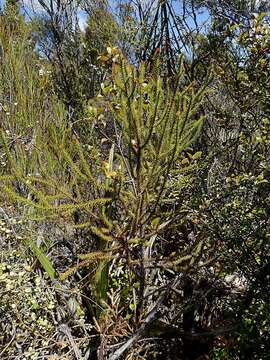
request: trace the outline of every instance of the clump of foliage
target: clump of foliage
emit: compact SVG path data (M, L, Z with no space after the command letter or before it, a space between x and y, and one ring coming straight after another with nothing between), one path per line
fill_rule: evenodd
M6 251L5 255L0 264L0 285L2 294L0 302L1 327L0 351L2 359L34 359L55 354L57 358L70 356L76 346L72 342L80 344L81 350L86 344L84 337L85 320L83 312L71 291L67 288L54 286L48 282L48 277L44 277L34 271L32 265L33 259L24 257L19 249L18 250ZM61 326L64 322L68 322L67 333ZM62 295L65 291L67 292L66 300ZM58 300L62 297L62 303Z
M21 256L20 252L14 250L1 262L0 269L1 288L4 294L1 297L0 309L1 315L1 332L3 335L1 341L1 357L7 359L16 356L17 352L21 353L20 357L35 358L38 354L36 350L43 347L50 347L49 337L53 337L55 327L52 314L56 306L55 294L44 287L43 280L37 275L31 273L31 268ZM15 341L17 345L11 344ZM33 281L35 285L33 288Z
M40 0L44 13L32 22L26 22L15 3L9 1L0 19L0 102L1 212L0 233L3 252L0 270L0 285L4 290L0 305L4 320L0 324L7 334L1 338L1 356L34 357L51 355L74 358L127 359L223 359L267 359L269 338L269 181L269 13L251 14L255 6L247 2L219 4L197 1L183 3L182 23L170 3L119 5L119 19L105 2L80 2L89 15L85 33L76 24L79 8L52 2L50 6ZM211 19L207 33L199 28L197 14L203 5ZM196 30L188 29L192 19ZM9 212L20 222L10 219ZM35 347L31 341L38 335Z

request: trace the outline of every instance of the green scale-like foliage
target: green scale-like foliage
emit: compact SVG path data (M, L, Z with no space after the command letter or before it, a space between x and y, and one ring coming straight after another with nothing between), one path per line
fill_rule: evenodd
M168 182L178 166L182 151L188 147L197 137L204 119L199 114L199 105L205 91L203 85L199 90L194 82L186 85L182 65L173 85L165 81L157 74L151 77L147 75L145 65L135 70L114 48L109 54L113 59L112 80L103 86L103 95L102 109L98 111L91 110L94 115L87 125L94 127L88 144L82 144L72 127L68 125L68 116L51 91L49 98L38 93L43 85L42 79L36 79L33 96L26 99L21 98L28 106L27 114L34 122L27 123L27 119L20 125L22 130L30 124L36 134L32 138L31 154L28 146L18 140L12 147L9 133L2 126L1 137L1 146L6 157L6 166L1 179L1 189L6 201L24 205L24 214L31 219L44 219L48 218L73 224L75 213L77 218L75 226L79 228L88 228L88 241L95 242L96 255L86 257L81 264L67 271L66 275L70 275L74 270L99 262L95 277L95 287L96 301L101 305L106 298L109 281L108 273L110 260L121 249L121 256L126 256L136 265L141 261L137 246L148 248L147 241L164 229L178 217L177 212L167 211L163 214L162 206L168 195ZM111 129L107 140L111 143L110 147L96 141L102 126L100 122L100 111ZM25 86L30 86L34 70L23 72ZM42 105L38 109L35 101L37 96ZM182 263L182 259L176 259L178 264ZM43 264L47 263L42 255ZM191 254L188 259L194 261Z
M6 15L0 18L1 65L0 76L1 80L0 91L2 101L1 106L1 150L2 170L1 187L8 198L25 205L27 210L31 210L31 217L56 217L60 214L71 214L82 208L92 209L99 202L98 198L99 184L92 178L89 162L77 138L72 129L68 124L68 116L63 105L57 99L51 86L50 71L49 65L39 58L34 49L34 44L29 26L21 20L16 29L7 26L9 19ZM95 183L94 190L95 194L92 194L89 183ZM107 202L103 198L100 203ZM89 195L85 190L87 186Z
M199 133L204 119L199 114L200 101L204 93L204 86L196 91L194 82L185 86L184 75L181 62L179 73L172 86L171 82L166 82L158 75L152 77L146 76L146 69L144 65L137 69L133 68L122 59L119 63L114 65L114 73L113 86L104 86L103 90L105 94L114 94L110 99L110 109L116 129L115 140L116 144L114 170L111 175L115 179L114 183L121 182L119 198L128 210L128 214L132 219L132 226L128 225L130 230L138 226L142 230L140 224L148 222L151 218L156 216L156 210L160 205L166 193L166 185L175 166L181 155L182 151L194 141ZM131 236L140 236L136 231Z

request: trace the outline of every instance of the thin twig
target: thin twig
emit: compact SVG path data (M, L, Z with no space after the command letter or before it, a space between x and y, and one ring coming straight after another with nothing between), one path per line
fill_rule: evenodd
M171 289L177 286L178 282L179 284L180 277L178 274L175 279L168 286L166 290L160 297L153 308L149 313L141 326L130 339L126 341L123 345L110 356L109 356L108 360L118 360L122 355L122 354L136 343L137 343L142 336L145 332L145 331L154 320L156 320L159 315L160 309L161 306L167 297Z

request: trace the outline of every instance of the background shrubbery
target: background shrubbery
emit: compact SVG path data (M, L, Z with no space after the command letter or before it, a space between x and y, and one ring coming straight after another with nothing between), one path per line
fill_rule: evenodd
M269 359L269 288L270 284L269 245L270 158L269 75L269 10L267 2L237 1L229 2L179 1L182 10L171 2L120 3L112 9L105 1L89 2L38 1L39 6L21 8L19 1L7 1L0 16L0 180L1 194L0 223L0 316L0 358L7 359L211 359ZM86 28L82 31L77 20L83 10L87 16Z

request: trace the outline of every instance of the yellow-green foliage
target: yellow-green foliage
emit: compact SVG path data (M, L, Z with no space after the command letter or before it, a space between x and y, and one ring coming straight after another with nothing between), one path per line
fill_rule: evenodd
M147 248L149 239L175 221L179 215L176 211L163 213L161 208L167 198L170 178L178 170L183 177L185 165L180 169L183 150L190 146L199 134L203 121L198 111L202 97L205 92L205 87L197 88L194 83L185 84L183 68L181 63L179 73L173 85L164 81L158 74L151 76L147 75L144 64L137 69L128 64L126 60L113 47L106 58L107 62L109 57L113 63L113 74L111 82L103 85L102 92L104 99L104 112L91 106L90 112L93 124L103 133L104 125L111 129L106 139L113 144L108 149L108 159L103 166L106 179L105 184L106 191L110 194L111 200L104 208L100 216L103 223L103 228L92 227L92 231L102 240L100 244L105 251L115 253L114 242L120 245L134 265L140 256L137 250L143 246ZM108 260L104 260L100 264L96 274L96 288L97 298L101 303L106 297L108 277ZM106 109L109 109L109 115L106 119ZM189 261L193 260L190 254Z
M50 84L50 71L49 66L40 59L34 49L35 45L32 39L29 27L22 21L14 28L9 25L9 17L0 17L0 95L1 101L0 108L1 151L2 173L6 173L12 168L13 173L16 162L16 171L25 175L37 175L41 170L38 162L42 155L39 145L44 143L57 132L59 143L65 127L65 116L63 107L56 99Z
M6 46L4 66L10 68L10 77L4 79L3 94L10 88L12 101L16 101L16 110L4 115L0 141L6 164L0 183L2 192L8 201L23 205L25 215L32 219L52 218L58 220L70 221L75 213L78 219L76 227L88 226L92 239L96 240L97 259L99 263L95 275L95 292L97 302L101 304L106 297L108 286L108 265L119 246L127 251L142 245L147 246L147 241L174 220L178 214L172 212L163 216L161 212L161 207L166 197L170 177L178 165L182 151L196 139L204 119L198 115L199 104L204 93L204 87L199 88L193 83L186 85L182 65L173 85L165 81L157 74L149 77L143 64L138 70L134 68L114 49L110 49L108 56L114 61L112 80L103 86L103 99L101 111L90 110L93 116L88 125L94 128L93 135L97 135L101 129L100 114L111 128L108 138L111 146L103 146L92 139L86 144L82 144L68 120L68 116L50 88L49 75L41 76L39 71L40 61L32 50L30 57L26 38L22 38L15 43L10 40ZM48 265L46 258L42 257L41 262L53 274L53 267ZM90 262L86 259L78 267L89 266ZM20 62L16 63L17 52L20 56ZM68 273L75 272L73 267ZM136 255L132 261L137 261ZM158 224L154 225L158 217Z
M1 122L0 132L2 175L0 185L6 196L11 200L25 205L27 209L35 210L31 217L54 217L60 215L69 216L76 211L83 209L91 211L97 204L104 204L107 200L99 197L99 191L102 186L93 178L91 166L89 159L95 160L95 155L82 147L68 120L68 115L63 106L56 97L51 86L50 73L50 68L44 61L40 59L34 50L34 46L27 24L21 23L20 32L6 26L7 18L0 18L0 39L1 49L0 60L1 64L0 73L0 94L2 99L0 118Z
M193 83L185 84L182 64L173 85L169 82L165 82L159 75L147 76L144 64L137 69L128 64L126 60L119 54L115 54L116 50L112 49L111 53L115 63L113 69L113 83L103 85L103 96L110 98L109 107L114 123L115 133L111 135L111 140L115 145L113 168L108 171L109 164L104 164L107 170L106 176L112 180L112 187L118 194L118 199L123 207L121 228L123 233L129 232L131 237L140 236L144 232L142 224L146 225L152 217L156 217L156 212L166 194L166 188L169 178L181 156L181 152L189 146L196 138L200 131L203 121L198 111L202 97L206 91L203 85L200 89ZM96 113L92 108L92 114ZM126 226L122 226L126 221Z

